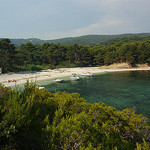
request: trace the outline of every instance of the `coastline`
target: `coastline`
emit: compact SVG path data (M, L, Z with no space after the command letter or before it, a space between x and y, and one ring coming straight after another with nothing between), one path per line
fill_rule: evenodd
M76 73L78 75L82 74L84 72L97 73L110 72L127 71L135 71L150 70L150 67L146 66L139 67L135 68L130 68L110 67L106 67L102 66L104 67L87 67L69 68L63 68L51 70L52 69L44 70L43 70L39 72L20 72L16 73L10 72L12 73L1 74L0 77L0 83L5 86L8 87L14 86L15 84L18 85L26 83L27 80L29 80L29 82L32 82L46 80L51 79L65 77L70 76L73 74L71 73ZM16 82L9 82L8 84L8 80L16 80Z

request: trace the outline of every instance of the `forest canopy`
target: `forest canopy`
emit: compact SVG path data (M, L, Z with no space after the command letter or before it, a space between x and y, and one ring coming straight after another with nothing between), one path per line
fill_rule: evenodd
M145 40L150 40L150 33L133 33L135 34L128 33L130 34L125 34L109 35L86 35L74 37L70 37L57 39L51 40L43 40L35 38L21 39L10 39L13 44L17 46L20 46L21 44L25 44L29 42L31 42L35 45L39 44L43 45L42 44L47 42L49 43L53 43L57 44L59 43L66 46L77 43L80 45L85 46L94 45L98 45L104 42L106 42L110 40L121 39L121 40L125 38L131 40L131 39L135 41L136 40L144 41Z
M46 150L50 149L55 150L69 150L73 149L86 150L115 150L119 149L124 150L149 150L150 134L150 127L147 122L149 120L142 115L137 115L134 108L132 109L127 109L119 111L114 108L110 106L107 106L102 102L90 104L77 93L70 94L65 92L59 92L51 93L45 89L39 90L35 84L30 84L27 82L23 91L19 92L17 89L13 90L4 86L0 85L0 149L19 149L26 150L31 149L42 150Z
M121 63L125 62L133 67L137 64L146 64L144 63L150 64L150 41L143 37L134 38L128 37L129 38L124 38L112 40L99 45L84 46L77 44L72 44L67 46L59 44L49 43L44 43L41 45L34 45L33 43L29 42L25 44L21 44L20 46L16 46L8 39L0 39L0 65L3 69L3 72L14 71L39 70L51 68L51 69L55 68L66 67L96 66L109 65L115 63ZM140 40L140 38L143 39L144 40Z
M119 149L124 150L149 150L150 138L150 127L148 123L148 119L141 115L137 115L135 109L127 109L119 111L110 106L107 106L102 102L90 104L77 93L70 94L65 92L59 92L51 93L45 89L41 90L38 89L35 84L30 84L27 82L23 91L19 92L17 89L13 90L4 86L0 85L0 149L21 149L25 150L29 149L44 150L48 149L57 150L68 150L72 149L87 150L115 150ZM64 45L51 43L35 44L30 42L16 46L8 39L0 39L0 66L3 70L3 72L29 70L29 71L46 69L51 68L87 66L96 66L109 65L115 63L125 62L133 66L137 64L143 64L145 63L150 64L150 40L146 39L142 40L131 40L124 38L126 39L118 39L109 41L99 45L84 46L77 44Z

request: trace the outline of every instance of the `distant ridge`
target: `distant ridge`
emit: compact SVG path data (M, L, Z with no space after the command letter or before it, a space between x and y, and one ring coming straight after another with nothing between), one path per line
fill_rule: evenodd
M74 44L76 43L80 45L86 46L87 45L98 45L102 42L107 41L113 39L121 38L126 37L139 36L137 37L150 36L150 33L138 33L136 34L126 34L110 35L87 35L76 37L63 38L54 40L47 40L47 42L52 43L58 43L66 45Z
M26 44L26 43L30 42L34 44L41 44L45 43L45 40L43 40L36 38L31 38L27 39L10 39L12 43L18 46L22 44Z
M98 45L102 42L104 42L106 44L108 40L112 40L113 41L114 39L130 37L136 36L137 37L145 37L150 36L150 33L138 33L134 34L128 33L130 34L126 34L110 35L87 35L75 37L71 37L63 38L52 40L43 40L35 38L23 39L10 39L12 43L16 45L17 46L21 45L22 43L26 44L24 43L32 42L34 44L42 44L46 42L51 43L57 43L55 44L59 43L64 45L68 45L77 43L77 44L85 46L88 45Z

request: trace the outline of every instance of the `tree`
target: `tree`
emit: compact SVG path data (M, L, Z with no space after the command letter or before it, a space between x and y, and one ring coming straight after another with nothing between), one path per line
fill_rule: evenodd
M58 149L62 150L79 149L92 149L103 150L107 149L114 150L119 149L124 150L128 149L133 150L137 147L137 149L144 149L149 150L149 145L146 141L150 142L150 127L147 123L148 120L143 116L135 114L135 109L126 109L122 111L119 111L112 107L108 106L101 102L92 104L86 102L78 93L74 93L70 94L65 92L59 92L51 93L45 89L39 90L34 83L27 82L22 92L21 92L0 86L0 98L2 98L2 102L0 104L0 149L38 149L42 150L49 149L57 150Z
M4 72L8 70L7 69L8 67L12 67L15 63L15 55L16 53L14 43L13 45L9 39L2 39L0 42L0 65L3 69Z

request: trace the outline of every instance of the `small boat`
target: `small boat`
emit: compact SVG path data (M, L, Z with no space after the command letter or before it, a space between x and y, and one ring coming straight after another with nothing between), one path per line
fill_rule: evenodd
M89 72L85 73L80 74L83 76L93 76L95 75Z
M77 75L76 73L73 73L71 77L69 78L72 80L79 80L80 79Z
M61 83L61 82L65 82L63 81L65 80L57 78L54 80L53 81Z
M72 80L79 80L81 79L77 76L75 77L73 76L69 78Z
M40 89L38 90L43 89L46 87L38 87Z
M36 86L40 91L40 89L44 89L46 87L43 87L38 84Z

